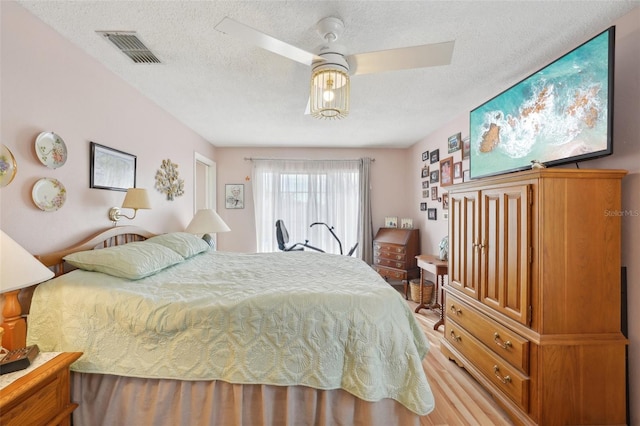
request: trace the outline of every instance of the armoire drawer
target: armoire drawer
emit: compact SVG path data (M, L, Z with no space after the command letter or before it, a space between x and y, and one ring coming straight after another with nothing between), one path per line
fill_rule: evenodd
M474 366L490 381L522 409L527 413L529 406L529 389L530 381L529 376L522 373L487 348L470 334L465 331L463 327L448 319L445 323L444 337L450 344L466 358L473 361Z
M468 304L449 292L446 299L446 312L447 318L454 321L464 328L472 335L483 343L494 352L517 368L525 374L529 374L529 341L518 334L512 331L483 314L477 311Z

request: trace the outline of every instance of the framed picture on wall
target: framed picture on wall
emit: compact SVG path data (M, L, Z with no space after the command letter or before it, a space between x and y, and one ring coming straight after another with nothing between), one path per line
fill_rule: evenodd
M431 184L438 183L439 181L439 170L435 170L430 173L430 182Z
M427 214L428 220L437 220L437 209L435 208L430 208L427 210Z
M135 188L136 184L136 170L137 156L98 144L94 142L90 142L90 180L89 187L92 188L122 191L127 191L128 188Z
M462 178L462 162L455 162L454 165L453 170L454 170L453 174L454 179Z
M441 186L447 186L453 184L453 157L449 157L440 161L440 182Z
M428 177L429 175L429 166L426 166L421 169L421 177L424 178Z
M425 162L429 161L429 151L426 151L422 153L422 157L421 157L423 162Z
M422 202L421 204L420 202L420 210L423 211L427 211L427 204L426 202Z
M244 184L225 184L225 207L228 209L244 209Z
M432 188L431 186L431 199L434 200L438 200L438 188L437 186L433 186Z
M468 136L462 140L462 159L469 159L470 155L470 137Z
M438 162L439 160L439 149L437 149L430 152L430 163L433 164Z
M458 134L453 135L448 138L448 153L452 153L461 149L461 133L456 133Z

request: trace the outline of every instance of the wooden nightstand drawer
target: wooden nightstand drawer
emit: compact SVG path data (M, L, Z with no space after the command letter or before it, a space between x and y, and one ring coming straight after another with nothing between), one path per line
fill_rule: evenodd
M460 325L476 338L482 342L490 349L527 375L529 372L529 341L486 316L478 312L469 305L457 298L449 291L446 301L446 316Z
M61 425L69 425L71 412L78 406L70 402L70 391L69 366L83 354L79 353L61 353L33 370L21 376L0 391L0 422L1 426L20 425L42 425L46 424Z
M444 338L467 359L473 359L477 369L485 376L499 389L516 403L520 407L526 412L529 405L529 388L530 380L529 376L523 374L494 353L490 351L481 343L456 323L448 319L445 323Z

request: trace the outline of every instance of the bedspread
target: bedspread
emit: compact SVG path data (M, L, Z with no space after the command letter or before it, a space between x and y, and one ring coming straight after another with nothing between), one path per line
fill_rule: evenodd
M243 254L211 251L198 255L149 277L133 281L95 272L76 270L41 285L35 290L29 319L28 344L37 343L42 351L81 351L85 354L71 367L73 371L137 377L189 380L222 380L232 383L257 383L277 385L303 385L319 389L343 389L368 402L391 397L419 415L428 414L435 405L421 362L428 350L428 342L403 298L363 261L351 257L309 252Z

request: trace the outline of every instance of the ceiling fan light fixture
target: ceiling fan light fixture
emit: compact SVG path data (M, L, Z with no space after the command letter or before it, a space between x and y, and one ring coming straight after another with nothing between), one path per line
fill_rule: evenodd
M350 81L349 76L345 71L328 67L322 67L313 72L311 79L310 102L310 114L316 118L327 119L338 119L345 118L349 112L350 90Z

